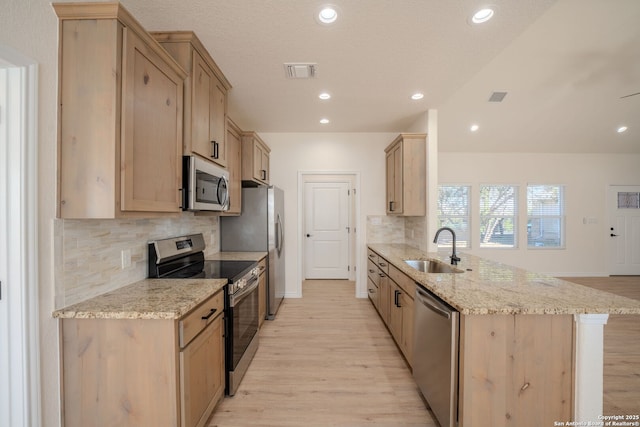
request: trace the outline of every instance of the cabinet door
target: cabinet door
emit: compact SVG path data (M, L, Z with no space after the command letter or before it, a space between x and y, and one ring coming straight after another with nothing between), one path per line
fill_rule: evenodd
M192 93L191 118L191 144L192 152L199 154L207 159L211 159L213 151L210 135L210 119L213 114L212 109L212 94L215 83L215 77L203 59L197 51L193 50Z
M379 303L379 312L385 324L389 325L390 299L390 280L383 272L378 272L380 278L379 283L379 290L378 288L379 295L378 299Z
M265 174L262 165L262 161L264 153L262 148L259 143L258 144L254 139L253 144L253 178L260 181L264 181Z
M404 292L402 292L401 300L402 310L402 329L401 348L409 365L412 365L413 345L414 315L414 300L411 298Z
M215 162L222 166L227 166L227 151L225 135L226 129L226 91L219 82L217 78L213 77L211 91L211 114L209 122L209 135L213 150L211 159Z
M393 203L395 199L394 190L395 192L395 170L394 151L392 150L386 154L386 213L393 213Z
M217 403L224 393L224 352L223 329L223 316L220 315L195 338L180 354L180 371L182 419L182 427L203 426Z
M266 317L266 305L267 301L266 288L266 273L262 273L259 277L259 286L258 290L259 300L259 304L258 308L259 314L259 326L262 325Z
M227 152L227 166L229 174L229 210L223 213L226 215L241 215L242 177L242 155L240 135L230 124L227 128L226 146Z
M269 154L266 150L262 150L261 157L261 167L263 172L262 173L262 180L267 184L269 183L270 177L270 170L269 161L270 159Z
M389 317L389 328L393 336L397 343L401 343L402 337L402 290L393 281L389 279L390 287L389 285L390 290Z
M121 160L121 210L129 211L180 212L180 206L182 131L182 115L183 81L155 52L132 31L124 28L124 46L122 83L123 87L122 97L123 109L121 120L122 127L120 156Z

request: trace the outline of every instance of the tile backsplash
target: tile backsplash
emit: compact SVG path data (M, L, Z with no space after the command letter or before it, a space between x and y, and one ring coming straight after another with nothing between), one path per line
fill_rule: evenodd
M74 220L58 219L54 220L55 309L61 308L124 286L147 277L147 242L152 240L196 233L203 233L206 245L205 256L219 252L219 221L217 216L197 216L189 212L183 212L178 218L91 220ZM122 252L129 250L131 255L131 266L122 269Z
M417 217L379 216L367 216L367 243L404 243L422 250L427 250L427 244L425 234L427 216Z

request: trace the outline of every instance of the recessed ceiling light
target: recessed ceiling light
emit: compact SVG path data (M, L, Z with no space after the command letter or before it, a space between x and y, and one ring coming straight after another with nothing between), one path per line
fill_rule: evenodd
M416 93L412 95L411 94L411 99L415 100L419 100L424 98L424 94L422 93Z
M483 23L488 21L492 18L494 14L494 10L491 8L484 8L479 10L472 16L471 20L474 24L478 24Z
M475 132L479 129L479 126L476 124L474 124L470 126L470 131Z
M622 126L618 127L617 131L618 133L622 133L626 131L629 128L626 126Z
M317 18L321 23L326 24L330 24L336 21L338 16L337 8L331 5L327 5L322 7L317 16Z
M321 93L320 93L318 97L323 100L327 100L331 98L331 95L329 93L325 92Z
M322 118L320 121L321 124L328 124L330 122L329 119L325 118Z

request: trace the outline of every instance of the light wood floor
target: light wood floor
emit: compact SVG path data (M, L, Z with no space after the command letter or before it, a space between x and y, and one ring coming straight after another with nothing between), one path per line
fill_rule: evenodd
M410 372L386 329L368 299L355 299L353 282L337 281L306 281L303 285L304 299L286 299L275 321L265 321L260 337L260 347L236 395L223 400L208 423L208 427L255 426L436 426L422 400ZM640 414L640 315L625 316L611 315L605 328L604 415ZM584 285L640 300L640 276L601 278L563 278Z
M223 400L208 423L209 427L248 426L436 426L420 395L405 362L369 300L355 298L354 283L345 281L305 281L303 285L304 299L285 299L275 321L266 321L260 333L260 347L235 396Z
M604 408L604 415L640 415L640 315L610 315L608 322L604 329L604 396L603 400ZM614 276L612 277L572 278L563 278L574 282L627 297L640 300L640 276Z

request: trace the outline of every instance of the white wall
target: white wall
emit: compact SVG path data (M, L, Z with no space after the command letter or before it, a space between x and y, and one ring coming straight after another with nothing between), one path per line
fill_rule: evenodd
M519 249L478 249L478 219L472 217L473 248L465 252L535 271L563 276L597 276L608 275L608 247L609 225L606 200L608 185L640 184L640 155L586 154L517 154L463 153L441 152L439 156L439 182L449 184L457 183L473 185L472 193L477 194L479 184L511 184L520 186L520 208L519 231L526 222L526 212L523 207L522 198L526 193L526 184L564 184L566 193L566 249L556 250L545 249L537 250L526 250L526 235L520 232ZM583 224L584 217L597 219L597 224ZM477 195L472 201L472 212L477 212Z
M59 426L58 332L57 323L51 316L54 306L53 261L53 220L55 216L55 181L56 138L57 60L57 19L48 0L3 0L0 17L0 43L14 49L37 62L39 68L38 91L39 96L38 115L38 239L39 272L40 342L40 350L47 356L41 358L42 414L42 426Z
M260 133L261 138L271 147L271 183L283 189L285 193L286 267L286 292L288 296L299 295L300 284L298 280L301 249L299 245L299 236L301 232L298 222L298 172L315 171L355 172L360 174L359 209L356 252L359 262L358 296L366 295L366 215L385 215L385 162L384 149L398 134L387 133Z

